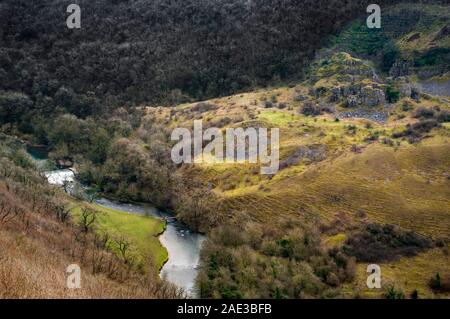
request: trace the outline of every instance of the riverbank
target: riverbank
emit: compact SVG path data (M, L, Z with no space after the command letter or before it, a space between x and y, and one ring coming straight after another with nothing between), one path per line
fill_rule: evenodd
M114 210L140 216L151 216L165 221L166 228L162 234L158 238L162 245L168 252L168 258L160 270L160 276L170 282L183 289L187 292L188 296L195 298L197 295L194 288L198 272L198 267L200 259L200 252L205 236L201 234L191 231L188 227L174 219L172 214L138 203L125 203L104 198L96 200L96 204Z
M152 272L158 274L161 269L168 259L168 251L164 247L159 240L159 236L166 230L166 221L160 218L146 214L138 215L128 212L111 208L105 207L97 203L90 203L70 196L72 218L75 224L79 224L82 208L86 207L91 209L96 212L96 220L93 230L99 236L105 236L106 233L109 238L108 244L113 251L119 255L117 246L115 243L118 239L127 240L130 244L132 257L137 267L145 273ZM48 171L44 173L50 184L59 185L61 186L68 183L73 185L76 181L74 170L69 168L55 171ZM55 168L48 159L46 152L28 144L25 145L28 153L35 162L38 169Z
M119 255L119 253L116 241L122 239L127 240L130 244L130 257L139 269L146 273L153 271L157 274L168 260L168 250L160 243L159 236L163 234L166 229L166 221L152 216L138 215L123 211L111 209L97 204L92 204L74 200L72 214L75 223L79 223L82 208L87 207L97 212L95 231L100 237L108 233L110 247L115 253Z
M119 257L122 253L117 245L117 241L125 239L131 243L133 261L142 273L149 274L152 270L166 280L181 288L191 297L196 297L194 286L197 277L201 246L205 238L203 235L191 231L183 224L175 220L173 215L168 212L159 210L146 204L126 202L104 197L98 198L93 202L83 200L86 191L76 179L74 171L69 169L52 170L44 169L51 164L46 156L32 154L28 152L41 169L51 184L64 186L66 192L79 195L69 197L72 205L72 215L75 223L79 223L82 206L86 207L97 212L95 232L101 239L107 232L111 248Z

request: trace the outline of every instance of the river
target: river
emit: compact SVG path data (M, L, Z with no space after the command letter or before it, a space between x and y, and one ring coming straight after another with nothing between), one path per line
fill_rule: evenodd
M197 274L197 270L199 263L199 258L201 246L205 238L204 236L198 233L192 232L182 224L174 220L170 214L154 209L150 209L140 205L125 203L120 203L103 198L96 200L96 204L117 210L135 214L149 215L159 218L165 218L168 220L166 230L159 238L163 246L167 249L169 257L167 262L161 270L160 275L163 278L186 290L191 296L195 296L194 289L194 285Z
M198 272L199 259L201 247L205 237L198 233L192 232L183 224L173 219L172 215L153 208L151 209L138 204L124 203L103 198L98 198L95 203L101 206L129 213L143 215L149 215L158 218L164 218L168 220L166 230L159 238L161 243L168 250L169 259L161 270L160 275L161 277L183 289L188 293L190 297L196 297L194 289L195 280ZM73 171L69 169L47 171L44 173L50 184L57 185L62 185L65 183L73 184L77 182ZM42 155L29 149L29 153L36 162L38 168L42 169L49 166L48 160Z

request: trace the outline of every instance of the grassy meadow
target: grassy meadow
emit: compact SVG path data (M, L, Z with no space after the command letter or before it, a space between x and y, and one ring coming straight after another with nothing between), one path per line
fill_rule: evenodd
M91 204L75 202L73 212L73 218L79 222L82 208L84 206L96 211L96 220L94 228L94 232L100 236L107 234L110 238L108 245L116 254L120 256L117 241L123 239L127 240L131 247L130 252L137 266L146 272L150 269L159 270L167 260L168 256L167 250L163 247L158 238L165 230L165 221L154 217L133 214L108 208L95 204Z

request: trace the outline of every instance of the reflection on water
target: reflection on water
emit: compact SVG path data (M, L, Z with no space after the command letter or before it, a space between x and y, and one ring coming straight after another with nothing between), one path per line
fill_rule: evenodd
M195 296L194 289L195 280L198 272L199 259L201 246L205 238L205 237L199 234L190 232L189 230L172 223L169 223L167 229L160 238L160 240L163 245L169 251L169 260L164 266L161 271L161 276L164 278L180 287L184 288L193 296Z
M167 249L169 256L169 260L163 267L160 274L163 278L186 290L191 297L195 297L194 288L195 281L198 271L199 259L201 246L205 238L203 235L189 231L189 229L182 224L173 220L173 216L167 213L159 211L153 207L142 205L125 203L121 203L103 198L96 200L96 204L100 205L104 207L135 214L151 216L168 220L166 231L160 236L160 240L163 246ZM46 172L45 174L50 184L59 185L69 184L68 191L73 190L73 186L76 182L74 172L68 169Z

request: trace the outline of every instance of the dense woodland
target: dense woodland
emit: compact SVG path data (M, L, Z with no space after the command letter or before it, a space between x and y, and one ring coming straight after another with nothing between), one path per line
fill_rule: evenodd
M175 103L188 99L202 99L225 95L263 85L301 77L308 59L325 41L327 37L353 18L365 14L366 1L326 1L292 0L286 1L248 0L202 1L197 0L153 1L134 0L112 1L77 1L82 9L82 29L69 30L66 26L66 7L74 1L55 1L5 0L0 5L0 89L6 92L19 92L25 94L22 107L35 109L46 114L60 108L81 117L102 113L109 108L124 104L157 103ZM379 1L379 5L394 1Z

